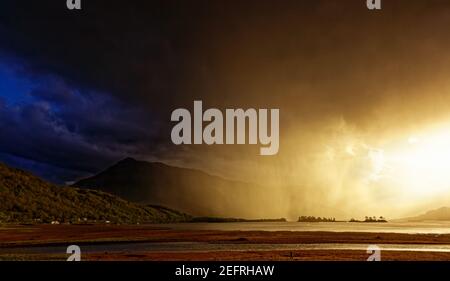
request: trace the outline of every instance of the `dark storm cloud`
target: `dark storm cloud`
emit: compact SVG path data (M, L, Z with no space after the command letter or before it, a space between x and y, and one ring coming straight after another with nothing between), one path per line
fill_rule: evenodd
M178 66L176 49L177 30L172 30L172 25L177 25L176 11L163 1L158 3L150 1L132 4L115 1L109 1L107 5L102 1L89 1L83 11L74 13L67 10L64 1L13 1L2 1L0 12L0 22L2 34L2 48L14 53L32 63L31 72L54 72L81 86L109 92L118 95L127 100L132 100L137 97L150 96L156 102L171 92L176 84Z
M155 124L151 120L149 114L142 109L136 106L132 107L121 102L115 98L106 94L95 92L82 93L74 89L70 89L61 79L54 78L45 80L48 81L31 92L31 95L41 101L49 103L57 115L59 121L70 133L81 136L88 142L106 147L112 142L122 145L127 145L136 146L143 142L151 140L152 134L155 134Z
M33 89L30 93L31 96L36 98L42 100L55 104L67 104L73 101L74 95L71 91L61 79L54 78L47 79L42 82L39 86Z
M373 120L381 105L395 95L401 101L417 97L417 89L448 74L447 54L450 44L447 28L450 24L450 6L446 0L416 1L396 0L384 1L382 12L367 11L365 0L289 1L171 1L83 1L83 11L67 11L64 1L42 0L38 1L4 0L0 4L0 52L24 61L19 73L31 80L43 80L49 82L34 89L30 94L35 100L19 107L3 106L1 125L4 130L1 148L20 156L72 169L93 171L119 155L132 154L171 158L176 152L170 144L170 112L177 107L191 107L193 99L202 99L206 107L260 107L281 109L281 156L290 133L297 135L307 129L322 130L322 119L342 117L346 122L362 127L367 126L367 120ZM243 151L233 147L221 150L223 159L247 155L228 151ZM183 161L187 163L203 156L188 154ZM399 113L403 111L402 103L395 103ZM402 122L392 118L388 123L398 125ZM58 79L41 78L57 74ZM180 150L198 149L189 147Z
M34 85L27 98L18 103L0 103L0 152L4 154L0 158L11 164L16 164L21 167L31 169L38 174L59 182L73 179L74 174L80 176L96 172L115 161L128 155L147 154L154 150L150 144L154 143L152 136L155 132L155 127L147 114L138 108L125 105L113 97L95 92L82 93L76 89L69 87L61 78L54 76L44 76L29 85Z
M432 12L449 9L445 1L407 1L395 0L384 3L383 12L377 13L368 11L363 0L340 1L334 0L320 1L137 1L132 3L121 1L85 1L82 11L67 11L64 1L2 1L0 12L2 48L14 53L32 63L31 72L54 72L80 87L86 87L113 94L126 103L138 103L157 116L164 125L169 126L168 112L177 107L191 105L193 98L199 98L218 106L277 106L287 108L302 106L315 109L307 115L317 116L326 113L344 113L346 118L358 121L361 114L381 100L380 96L387 88L409 83L413 76L426 70L411 69L408 65L412 59L419 66L425 65L430 59L429 52L436 43L448 44L444 29L431 29L448 23L444 15L433 20ZM434 33L423 42L429 46L414 43L427 34L430 29Z
M97 154L92 148L81 140L73 136L58 125L58 119L50 112L48 107L43 104L28 104L23 106L8 107L4 105L0 110L0 120L1 137L0 141L2 152L7 153L25 158L38 160L42 162L84 171L92 171L100 159L91 157Z
M342 6L341 1L222 1L137 1L132 3L120 1L91 1L84 3L82 11L67 11L64 0L57 4L53 1L39 1L6 1L0 12L0 24L2 28L3 48L13 52L33 63L32 72L48 71L55 72L77 84L109 92L129 102L145 103L148 109L156 111L166 117L167 111L178 104L190 103L196 97L224 104L231 104L236 102L253 103L256 98L279 103L273 97L276 90L278 96L285 96L283 85L297 79L320 83L319 79L332 80L337 68L353 57L365 55L346 50L340 58L327 55L347 49L365 32L378 32L370 20L366 20L367 10L363 1L354 0ZM348 33L347 28L353 28L354 32ZM340 71L341 75L346 75L346 71Z
M91 173L96 172L122 157L143 155L147 158L163 153L168 140L168 123L164 119L168 109L161 104L168 104L176 90L180 64L176 49L177 32L172 30L176 22L177 11L164 2L157 3L125 4L110 0L107 6L103 1L91 1L81 13L73 14L65 9L65 1L3 1L0 5L0 48L3 62L14 68L16 74L39 83L29 94L35 100L15 108L3 106L1 123L7 130L2 132L1 150L15 155L65 168Z

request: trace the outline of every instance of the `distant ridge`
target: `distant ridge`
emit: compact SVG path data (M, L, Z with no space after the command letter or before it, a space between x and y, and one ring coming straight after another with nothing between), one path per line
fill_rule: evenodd
M0 163L0 222L39 223L62 222L77 223L91 222L104 223L156 223L189 221L191 217L183 213L160 206L146 206L129 202L111 194L99 191L59 186L52 184L21 170L12 168Z
M450 208L448 207L442 207L437 209L431 210L419 216L404 218L396 221L412 221L410 222L419 221L450 221Z
M73 186L92 189L96 189L111 193L131 201L146 204L154 204L170 206L197 216L242 217L254 218L265 217L269 215L266 211L268 205L273 204L273 199L268 196L267 189L259 185L230 180L208 174L198 170L170 166L162 163L154 162L139 161L132 158L125 158L96 175L76 182Z

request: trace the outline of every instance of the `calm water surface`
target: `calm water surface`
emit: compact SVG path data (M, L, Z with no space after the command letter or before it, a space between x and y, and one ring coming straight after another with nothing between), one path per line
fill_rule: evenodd
M344 232L379 232L386 233L390 232L395 233L422 233L445 234L450 233L450 222L431 222L409 223L357 223L341 222L329 223L325 222L321 223L309 223L287 222L242 222L238 223L186 223L168 224L156 225L162 227L168 227L177 230L213 230L258 231L321 231Z
M366 251L368 244L331 243L311 244L215 244L200 242L169 242L165 243L128 243L108 244L86 245L81 245L82 253L121 253L158 252L197 252L220 251L261 251L284 250L357 250ZM424 245L406 244L377 244L382 250L397 251L415 251L438 252L450 252L450 245L440 245L428 244ZM62 246L51 246L47 247L37 247L9 248L0 248L0 253L4 253L57 254L65 253L66 247Z
M370 232L423 234L427 233L434 234L450 234L450 222L393 223L349 223L345 222L327 223L269 222L242 222L240 223L188 223L166 224L154 224L153 226L178 230L223 230L246 231L319 231L342 232ZM126 253L149 252L183 252L232 251L260 251L283 250L366 250L368 245L364 244L336 243L306 244L222 244L189 242L145 243L128 242L124 243L81 245L82 253ZM450 245L439 245L429 244L425 245L403 244L377 244L382 250L403 251L450 252ZM50 254L65 253L66 246L51 246L47 247L34 247L0 248L0 253L45 253Z

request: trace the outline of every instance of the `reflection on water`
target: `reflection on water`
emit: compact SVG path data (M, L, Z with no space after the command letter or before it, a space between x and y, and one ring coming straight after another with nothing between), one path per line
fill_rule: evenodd
M161 228L169 228L177 230L209 230L262 231L320 231L345 232L412 233L423 233L443 234L450 233L450 222L395 223L348 223L344 222L326 223L269 222L261 222L257 223L244 222L240 223L185 223L152 225ZM193 252L222 251L259 251L282 250L357 250L366 251L368 244L332 243L310 244L222 244L187 242L154 243L142 242L125 242L123 243L116 243L81 245L82 253L125 253L148 252ZM450 245L428 244L417 245L413 244L376 244L384 251L416 251L439 252L450 252ZM0 254L24 253L33 254L58 254L65 253L66 246L37 247L26 247L0 248Z
M158 225L177 230L210 230L261 231L321 231L344 232L355 232L410 233L424 233L443 234L450 233L450 222L446 221L442 222L434 221L436 222L404 223L358 223L340 222L330 223L324 222L316 223L282 222L251 222L229 223L182 223Z
M366 251L368 244L329 243L315 244L213 244L202 242L167 242L165 243L131 243L109 244L87 245L81 246L83 253L128 253L151 252L198 252L221 251L262 251L285 250L355 250ZM450 252L450 245L438 245L430 244L426 245L404 244L376 244L384 251L415 251L438 252ZM53 254L64 253L66 248L61 246L52 246L48 247L35 247L7 249L0 249L0 253L5 251L17 253L26 253Z

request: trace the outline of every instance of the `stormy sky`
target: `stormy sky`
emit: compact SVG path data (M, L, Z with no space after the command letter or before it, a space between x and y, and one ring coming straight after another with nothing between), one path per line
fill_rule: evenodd
M273 184L276 192L288 202L272 208L272 214L298 213L299 209L312 215L319 207L325 214L351 215L362 208L376 211L379 205L387 206L385 212L407 212L434 202L434 196L419 204L412 204L390 179L383 181L387 165L377 165L384 153L403 139L434 126L445 124L450 120L450 51L450 3L445 0L384 0L382 11L369 11L364 0L226 1L83 1L82 11L67 11L64 1L3 0L0 4L0 160L31 171L53 182L64 183L95 173L127 155L150 161L160 161L179 166L197 168L229 178ZM203 100L204 107L229 108L280 108L280 150L277 156L263 157L258 154L259 146L174 146L170 140L170 112L179 107L192 108L193 100Z

